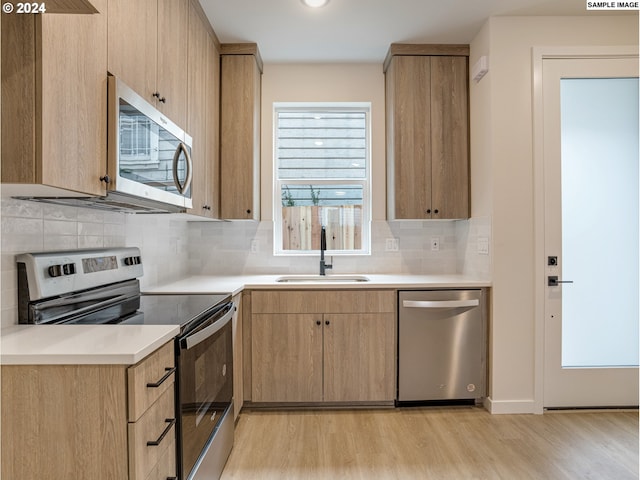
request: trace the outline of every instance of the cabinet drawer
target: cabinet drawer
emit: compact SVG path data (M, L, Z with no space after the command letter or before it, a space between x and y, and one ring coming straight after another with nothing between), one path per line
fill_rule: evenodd
M346 290L264 291L252 291L252 313L383 313L390 313L395 312L395 293L390 290Z
M169 386L161 396L142 416L137 422L128 424L129 449L129 466L130 480L145 480L161 460L166 449L170 443L175 442L175 429L174 382L170 381ZM157 442L157 445L148 445L148 442Z
M176 461L176 443L174 438L171 438L171 441L167 443L167 447L162 453L158 462L151 470L145 480L165 480L173 478L177 478L176 475L177 470Z
M169 342L137 364L128 368L128 421L135 422L169 387L173 393L174 376L173 371L175 364L174 347L173 342Z

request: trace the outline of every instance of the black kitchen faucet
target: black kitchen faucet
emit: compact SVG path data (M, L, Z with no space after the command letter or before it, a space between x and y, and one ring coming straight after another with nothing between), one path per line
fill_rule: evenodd
M332 264L326 264L325 261L326 239L326 231L324 226L321 227L320 250L320 270L319 274L322 276L326 276L326 269L332 269Z

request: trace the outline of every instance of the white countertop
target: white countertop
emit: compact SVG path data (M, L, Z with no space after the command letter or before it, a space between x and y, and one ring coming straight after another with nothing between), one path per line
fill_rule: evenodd
M451 288L478 288L491 286L491 281L466 275L419 275L397 274L361 274L370 280L363 282L349 282L321 280L317 282L307 281L299 283L295 282L277 282L279 276L293 277L297 275L276 275L202 276L190 276L182 279L145 290L148 293L230 293L234 295L245 289L317 289L321 288L330 289L375 289L386 288L390 289ZM328 275L326 276L336 278L342 275Z
M137 363L179 333L178 325L14 325L3 329L0 333L0 363L4 365L69 364L120 364L129 365ZM203 276L191 276L146 290L147 293L167 293L184 294L188 293L229 294L235 295L245 289L408 289L453 288L479 288L492 286L490 281L464 275L414 275L392 274L363 274L370 280L365 282L331 281L277 282L280 276L296 277L284 275ZM334 279L341 275L327 275Z
M179 333L179 325L17 325L3 328L0 334L0 364L5 365L22 365L103 364L118 364L131 365L138 362L169 341Z

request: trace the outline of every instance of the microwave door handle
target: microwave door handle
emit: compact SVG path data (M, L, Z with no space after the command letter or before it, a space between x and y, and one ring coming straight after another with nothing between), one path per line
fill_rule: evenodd
M175 151L173 159L173 174L174 182L177 187L180 194L184 194L188 189L192 181L192 161L191 156L187 148L183 142L180 142L178 146ZM178 163L181 153L184 153L186 160L186 176L184 184L180 181L178 175Z
M229 323L235 313L236 309L235 304L232 303L229 311L222 317L209 326L181 340L182 348L186 348L188 350L215 334Z

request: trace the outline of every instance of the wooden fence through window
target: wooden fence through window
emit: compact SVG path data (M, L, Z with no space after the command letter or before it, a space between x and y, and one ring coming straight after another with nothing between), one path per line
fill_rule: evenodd
M324 224L326 230L327 244L327 250L361 250L362 238L362 205L342 205L340 206L304 206L282 207L283 217L282 226L283 250L320 250L320 227Z

